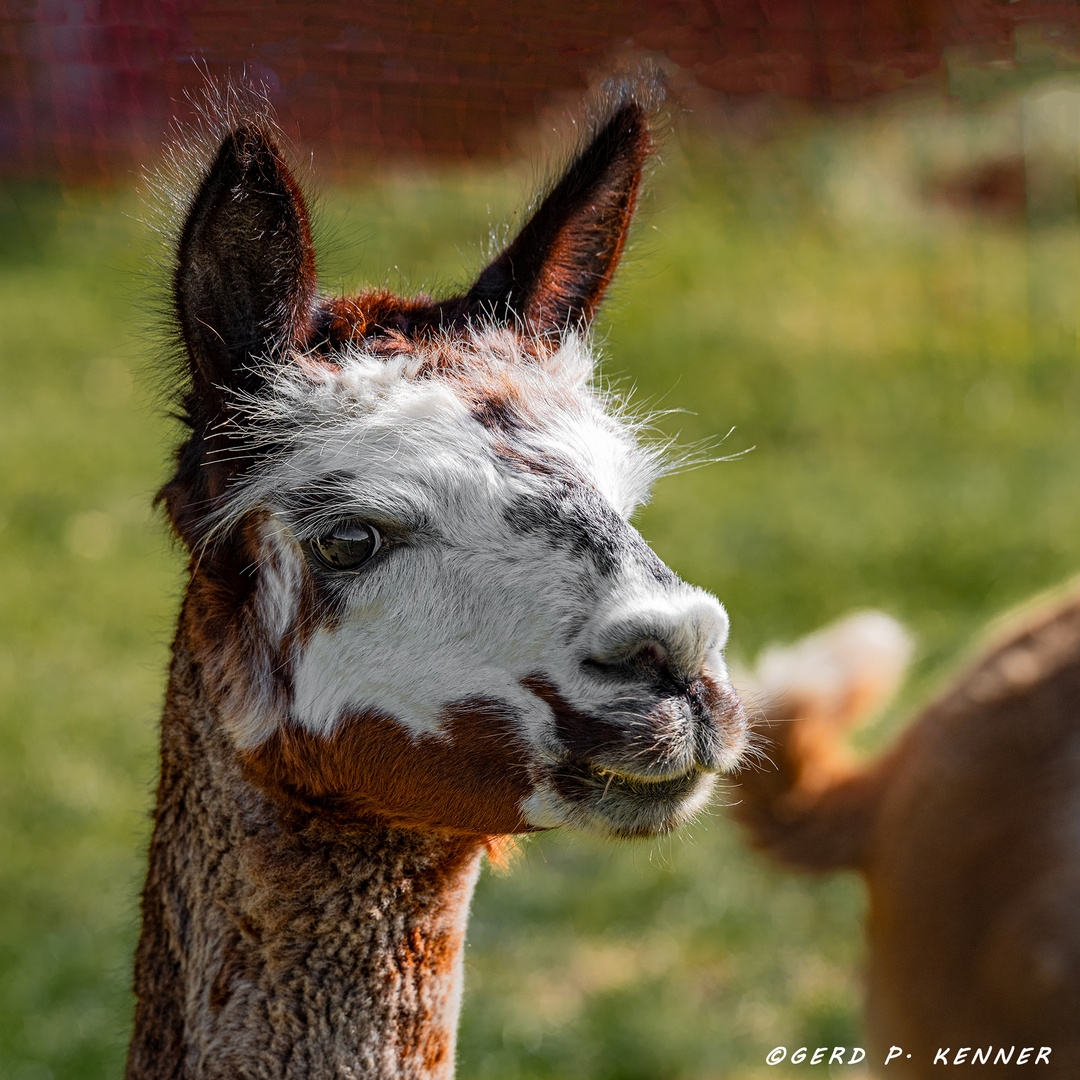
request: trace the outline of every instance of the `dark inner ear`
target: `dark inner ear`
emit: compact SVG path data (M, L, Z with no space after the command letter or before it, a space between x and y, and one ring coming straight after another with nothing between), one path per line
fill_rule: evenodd
M627 237L637 199L643 167L652 148L647 107L633 100L623 103L600 127L545 198L513 242L483 271L466 297L469 309L508 324L520 319L531 332L556 337L590 323L612 278Z
M229 477L246 467L243 450L232 444L228 424L230 391L255 391L266 376L259 361L292 345L302 345L309 336L316 291L316 273L308 217L303 198L274 143L257 123L244 123L225 137L193 200L179 240L173 294L178 322L190 367L191 385L183 404L192 433L177 454L177 473L159 494L179 535L193 548Z
M195 197L180 238L173 294L183 337L191 362L194 395L203 406L204 418L213 422L225 411L218 387L252 390L259 378L254 361L280 347L300 343L306 336L316 285L314 257L307 212L300 192L271 139L256 124L248 122L226 136Z

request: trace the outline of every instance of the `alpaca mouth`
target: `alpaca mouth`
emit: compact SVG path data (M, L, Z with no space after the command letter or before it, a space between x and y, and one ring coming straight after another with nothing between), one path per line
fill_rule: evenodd
M691 820L706 804L720 772L729 770L738 762L746 743L746 716L731 686L701 677L679 692L660 695L635 687L632 699L624 695L615 707L582 709L568 702L548 679L532 675L522 684L551 707L554 719L554 753L534 774L536 786L521 808L526 821L535 828L566 826L614 837L644 837L670 832Z
M698 777L705 771L697 767L691 767L673 775L656 776L626 773L606 768L587 762L571 765L578 778L583 778L591 788L602 785L601 799L609 796L641 798L649 800L679 799L694 787Z
M625 838L646 837L670 832L688 822L709 801L716 775L695 765L677 773L653 776L621 772L585 761L569 759L549 768L542 794L537 798L543 809L543 826L568 825L586 832Z
M634 774L603 767L591 762L568 760L553 770L551 778L558 793L570 801L638 800L652 804L678 801L695 791L701 780L707 775L706 771L695 765L673 774L655 775Z

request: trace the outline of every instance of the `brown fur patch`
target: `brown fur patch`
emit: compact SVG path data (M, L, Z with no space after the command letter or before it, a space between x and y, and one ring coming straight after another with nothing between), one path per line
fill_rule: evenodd
M280 553L266 540L267 514L258 511L245 518L228 537L191 560L191 580L182 617L194 653L203 665L207 688L226 716L243 715L244 707L253 705L283 717L289 713L293 664L317 627L332 625L333 612L322 611L312 576L302 566L290 600L293 605L289 621L280 637L265 624L269 614L261 608L267 576L280 571Z
M386 290L366 290L354 296L329 298L322 303L322 345L333 350L349 342L371 348L381 345L382 351L412 353L416 346L416 337L437 328L443 322L444 304L423 295L412 298L402 298Z
M340 1075L344 1064L359 1077L451 1076L462 945L469 898L483 838L343 825L309 813L293 814L244 781L236 751L202 685L202 666L192 661L182 627L178 638L162 730L162 773L143 908L144 926L136 961L137 1014L128 1067L129 1080L283 1074L263 1056L269 1047L300 1076Z
M368 712L343 718L335 735L325 739L289 722L261 745L243 755L249 776L268 791L341 820L373 820L404 827L424 827L473 836L484 836L529 831L519 805L531 790L528 752L516 736L514 715L501 703L476 701L449 708L443 716L443 735L414 737L391 717Z
M523 424L523 414L509 393L493 391L485 393L477 394L472 403L471 410L473 417L488 430L511 433L519 429Z
M555 717L555 729L561 744L578 761L592 761L624 750L631 733L624 725L586 714L574 708L558 691L552 682L540 674L522 678L521 684L550 707Z
M546 478L556 477L565 478L570 468L564 463L542 458L533 454L526 454L520 449L500 439L494 439L491 446L500 459L518 471Z

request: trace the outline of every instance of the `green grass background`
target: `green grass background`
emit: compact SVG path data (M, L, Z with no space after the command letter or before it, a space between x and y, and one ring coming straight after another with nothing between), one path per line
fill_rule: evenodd
M732 613L732 657L747 663L765 642L792 639L855 607L878 606L903 618L919 637L918 661L900 706L861 741L877 747L967 650L985 620L1080 568L1078 297L1080 252L1074 195L1011 223L936 206L921 196L928 176L1020 139L1024 108L1000 97L984 107L919 103L842 117L778 121L705 137L687 128L667 143L629 260L599 327L606 373L667 414L659 427L690 442L728 435L716 454L751 453L663 480L639 524L657 552L686 578L714 590ZM0 193L0 1076L14 1080L118 1077L132 1009L128 980L155 768L155 731L172 625L182 586L182 559L149 506L176 433L157 400L156 344L143 272L146 230L136 195L7 185ZM529 842L510 872L481 880L471 925L460 1058L462 1077L642 1080L804 1075L763 1065L772 1046L858 1044L862 893L854 879L798 880L750 855L720 805L682 836L621 848L555 834ZM478 266L488 229L510 219L529 186L529 174L474 170L390 175L322 196L327 283L454 284Z

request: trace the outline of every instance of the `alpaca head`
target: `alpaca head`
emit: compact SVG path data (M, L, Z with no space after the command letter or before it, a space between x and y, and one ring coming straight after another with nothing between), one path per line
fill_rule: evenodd
M746 722L723 665L727 615L714 597L677 579L627 521L658 472L658 460L595 384L587 330L623 249L650 143L647 94L630 87L612 98L589 139L518 235L463 294L440 300L367 292L345 298L319 294L305 204L264 122L243 120L225 134L190 203L179 236L173 296L191 379L185 405L191 432L162 495L175 528L193 554L185 626L209 693L251 779L279 798L328 817L485 835L569 825L613 835L647 835L676 826L704 804L716 772L733 765L744 744Z

